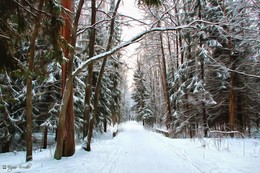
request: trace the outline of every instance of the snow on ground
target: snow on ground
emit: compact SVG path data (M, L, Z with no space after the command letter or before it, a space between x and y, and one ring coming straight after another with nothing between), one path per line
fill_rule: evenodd
M119 173L199 173L260 173L260 139L173 139L167 138L159 134L145 130L140 123L133 122L129 122L120 125L120 133L113 139L111 133L107 133L97 137L93 141L91 153L84 151L81 146L77 146L76 153L71 157L64 158L58 161L53 159L54 152L54 148L50 148L42 151L36 150L33 154L33 162L25 163L25 152L13 152L0 154L0 172L25 172L38 173L42 172L47 173Z

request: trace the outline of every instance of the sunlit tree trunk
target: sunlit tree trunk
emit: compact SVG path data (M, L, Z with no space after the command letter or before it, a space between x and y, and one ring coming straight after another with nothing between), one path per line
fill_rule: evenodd
M55 159L61 159L62 155L65 156L69 156L73 154L74 153L74 149L70 149L74 142L74 123L73 102L73 87L69 89L71 93L68 97L68 104L66 107L66 111L65 115L62 115L62 113L60 113L57 137L57 144L55 154ZM64 10L63 15L65 22L65 24L62 29L62 34L69 45L70 41L70 36L72 27L71 22L72 22L71 13L70 13L72 9L72 1L70 0L63 0L62 2L62 6L68 10L70 11L65 11ZM63 48L64 55L67 59L68 57L69 62L64 62L62 65L62 92L64 95L65 91L66 78L70 75L69 71L72 65L72 61L69 57L69 49L66 47ZM73 125L70 124L73 123Z
M65 156L70 156L74 154L75 150L74 128L74 120L73 99L73 88L72 86L70 95L65 118L65 130L63 146L63 151L62 155ZM62 34L68 44L71 44L72 24L72 0L63 0L62 3L63 7L67 9L69 11L65 12L64 10L63 15L65 21L65 24L62 29ZM62 93L64 93L67 76L70 76L72 72L73 64L73 58L70 54L70 50L66 46L63 51L64 51L64 55L67 59L68 57L68 62L62 64Z
M78 23L80 15L84 0L80 0L78 6L75 19L72 25L72 17L70 12L72 11L72 0L63 0L63 6L69 10L69 14L64 12L65 26L63 27L62 34L66 40L68 44L70 44L73 48L73 50L68 49L69 45L64 48L64 55L69 59L68 63L63 64L63 74L62 91L63 95L62 100L63 102L61 108L59 119L58 129L57 142L54 158L59 160L63 156L72 156L75 152L74 126L74 122L73 99L73 77L71 77L73 69L73 60L75 52L75 48L77 31Z
M229 84L230 88L229 97L229 127L231 131L235 130L234 129L235 117L235 92L234 88L235 84L235 72L232 70L235 70L235 57L231 55L232 45L232 43L231 38L227 38L230 40L228 40L229 58L231 66L232 67L230 67L232 71L230 73L230 80ZM227 1L223 0L222 7L223 14L227 19L227 15L226 2ZM231 133L232 138L234 135L235 134Z

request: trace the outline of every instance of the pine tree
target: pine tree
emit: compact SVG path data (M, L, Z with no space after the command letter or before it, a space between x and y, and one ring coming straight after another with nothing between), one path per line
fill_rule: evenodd
M141 69L141 65L140 61L137 61L137 69L134 74L134 88L132 96L132 100L133 99L135 103L132 108L132 109L135 113L136 119L138 121L143 121L143 123L148 123L148 125L153 124L154 118L154 116L150 108L148 101L149 96L148 93L146 86L145 74L144 73Z

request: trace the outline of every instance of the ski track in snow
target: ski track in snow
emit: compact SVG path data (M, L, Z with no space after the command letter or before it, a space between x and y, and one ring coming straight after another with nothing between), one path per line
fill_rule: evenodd
M123 141L119 148L116 149L118 154L111 156L113 159L108 162L104 167L102 173L120 173L118 172L127 173L134 173L157 172L167 173L178 172L182 172L197 173L201 172L194 164L190 164L187 159L179 157L175 150L169 150L167 144L163 142L152 133L143 129L143 127L138 124L135 125L131 124L129 126L125 126L123 133L119 135L120 141Z
M25 152L9 153L0 154L0 173L4 172L8 172L55 173L144 173L252 173L260 173L260 140L252 139L248 139L245 154L241 151L243 147L241 140L221 139L223 141L214 141L214 139L202 139L198 140L182 139L175 139L167 138L161 135L144 129L141 124L134 122L128 122L120 125L119 134L113 139L111 133L105 133L100 136L96 136L93 140L91 153L84 151L81 146L77 146L75 154L71 157L64 157L58 161L53 159L54 148L50 148L42 151L35 151L33 154L33 162L25 163ZM13 166L12 169L8 169L8 166ZM230 151L225 151L227 149Z

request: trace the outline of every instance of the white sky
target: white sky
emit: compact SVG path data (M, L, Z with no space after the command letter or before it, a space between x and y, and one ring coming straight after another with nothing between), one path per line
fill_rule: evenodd
M124 60L127 64L130 69L128 71L128 83L129 87L131 87L133 79L134 68L136 59L135 50L138 46L138 44L133 44L129 46L128 46L123 53L123 58ZM142 18L141 12L137 7L135 1L136 0L123 0L119 9L119 12L124 15L127 16L129 16L133 18L140 19ZM132 22L131 24L134 25L130 27L126 26L123 27L123 32L122 37L123 41L127 41L128 40L139 33L143 31L143 29L140 25L139 27L136 22Z

